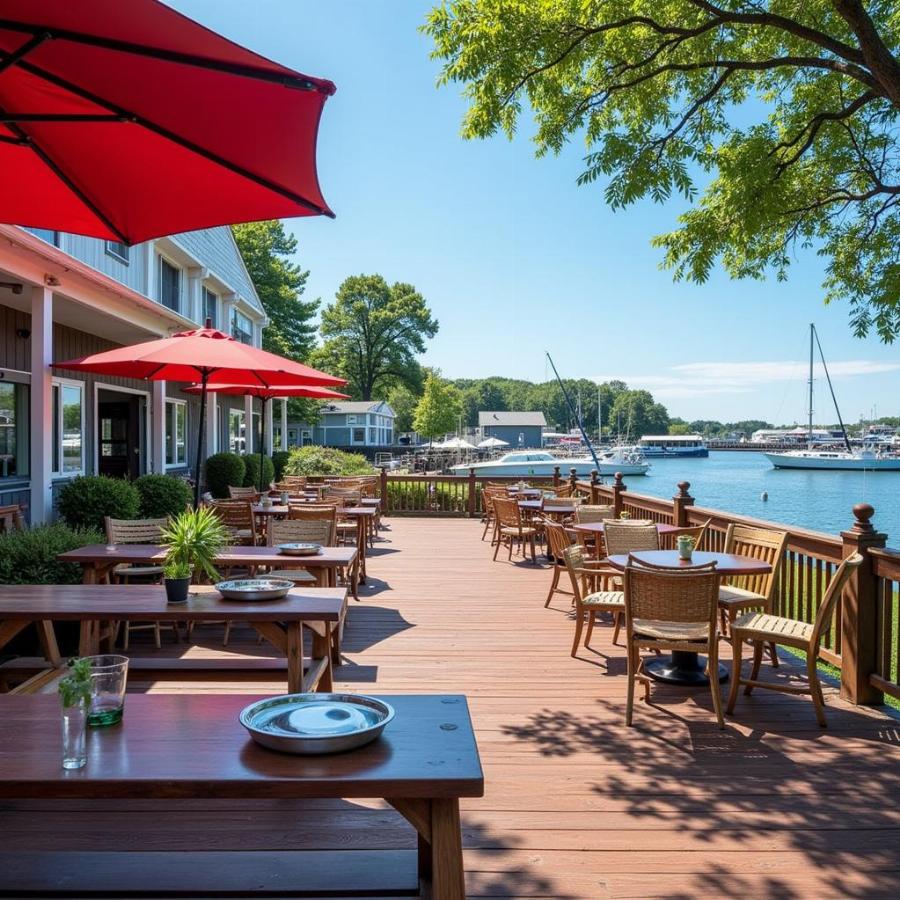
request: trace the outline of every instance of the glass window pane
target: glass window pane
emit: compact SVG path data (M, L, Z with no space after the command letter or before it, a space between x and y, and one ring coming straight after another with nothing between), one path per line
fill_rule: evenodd
M160 302L171 309L177 311L179 307L180 277L180 270L170 264L160 256L159 277L160 275L159 294Z
M178 464L185 464L186 460L186 404L176 404L176 427L175 432L176 438L175 457Z
M17 403L18 397L18 385L8 382L0 382L0 478L18 474L17 465L17 450L18 434L17 429L19 408Z
M228 443L230 452L244 453L245 446L244 425L244 410L231 409L229 413Z
M60 415L60 389L59 385L52 385L52 409L53 413L52 424L52 472L60 472L60 449L61 443L59 431Z
M212 327L218 327L217 318L217 309L218 299L217 295L205 287L203 290L204 306L203 313L204 319L209 321Z
M62 472L67 473L82 471L82 387L63 385L62 392Z

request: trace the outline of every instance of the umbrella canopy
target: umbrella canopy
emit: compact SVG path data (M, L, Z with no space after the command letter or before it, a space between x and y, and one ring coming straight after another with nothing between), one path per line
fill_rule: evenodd
M435 446L441 449L476 449L474 445L464 439L457 437L455 437Z
M498 438L490 437L478 443L477 448L496 448L509 446L509 443Z
M200 486L200 470L202 461L207 392L210 384L235 385L266 388L278 385L338 386L345 384L344 380L261 349L240 342L225 333L212 328L208 327L176 334L171 337L113 349L77 359L53 363L58 368L149 380L200 381L201 399L195 477L195 506L199 504Z
M333 215L321 193L316 171L316 138L323 105L335 89L333 83L288 69L225 39L156 0L2 0L0 20L0 221L83 234L130 244L173 233L238 222L309 215Z

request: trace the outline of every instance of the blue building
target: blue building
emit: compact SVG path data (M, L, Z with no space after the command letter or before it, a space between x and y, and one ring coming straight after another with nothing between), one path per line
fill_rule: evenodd
M484 411L478 413L478 426L482 439L495 438L502 440L514 448L540 448L542 444L542 436L547 424L543 413L534 411Z
M288 427L288 446L312 444L343 448L384 447L394 444L394 412L386 401L340 401L327 404L321 408L319 418L315 424L291 423Z

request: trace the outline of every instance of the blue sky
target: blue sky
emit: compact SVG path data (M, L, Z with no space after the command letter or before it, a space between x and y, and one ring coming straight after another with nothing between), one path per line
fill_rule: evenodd
M720 270L706 285L677 284L659 267L660 253L649 245L652 235L672 229L677 209L647 203L615 214L603 204L603 185L576 187L584 145L574 143L559 158L534 159L530 121L523 120L516 141L463 142L458 131L465 106L457 87L435 89L438 66L429 59L430 43L417 30L431 4L417 0L336 0L327 4L298 0L255 0L251 4L210 0L168 0L176 8L234 40L295 69L334 80L339 90L326 104L319 141L319 176L325 195L338 219L308 218L287 223L299 240L298 261L311 270L307 295L329 301L346 275L375 272L414 284L428 300L441 326L423 361L451 377L477 377L495 374L539 380L549 377L543 353L549 349L564 377L618 378L653 391L674 416L731 420L751 417L786 423L805 418L807 324L816 321L845 418L856 421L862 414L900 415L900 349L851 336L846 305L823 306L820 261L811 255L799 256L789 283L731 282ZM823 421L834 419L823 385L816 384Z

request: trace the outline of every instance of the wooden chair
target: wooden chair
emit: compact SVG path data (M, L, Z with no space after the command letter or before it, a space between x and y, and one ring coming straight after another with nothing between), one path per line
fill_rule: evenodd
M573 544L569 533L563 525L546 518L541 522L547 537L548 550L554 560L551 584L545 604L545 608L549 607L554 593L569 593L558 587L561 574L566 571L565 552Z
M159 544L162 539L162 529L169 523L166 518L128 520L111 518L107 516L104 520L107 541L112 544ZM131 579L149 580L153 583L161 583L163 574L163 566L142 566L123 563L114 567L112 577L115 583L128 584ZM155 622L143 624L124 621L123 648L128 651L131 631L153 630L156 649L161 649L161 630L163 627L173 630L176 640L181 640L177 622Z
M491 542L493 544L496 538L496 514L494 509L493 500L496 496L508 497L508 493L505 488L498 488L489 486L485 486L482 490L482 500L484 528L481 539L484 540L490 528L492 533Z
M674 531L668 532L665 536L666 549L677 549L677 539L682 536L690 536L694 541L694 548L699 549L712 520L708 519L706 522L698 526L683 527Z
M786 532L751 527L732 523L727 528L723 552L751 557L769 563L771 570L768 574L752 576L737 576L730 578L720 587L719 598L723 634L739 614L755 609L771 614L774 610L774 600L777 587L777 574L783 558L788 536ZM770 642L769 649L772 666L779 665L775 642Z
M217 500L209 505L215 512L229 532L231 543L235 545L249 545L254 546L258 544L258 538L251 500Z
M829 630L836 605L851 575L863 563L863 557L857 553L843 561L831 580L818 609L813 624L760 612L748 612L731 622L731 632L733 653L732 678L727 708L728 715L733 713L740 685L745 685L745 694L750 695L754 686L787 693L811 696L818 724L826 728L825 705L817 670L817 663L822 636ZM758 681L764 644L782 644L806 652L808 687ZM755 647L750 678L742 677L742 650L744 641L750 641Z
M520 544L523 558L525 558L525 541L530 542L532 563L537 565L535 542L535 538L537 531L535 527L523 525L517 500L496 496L493 501L497 519L497 540L493 559L496 560L501 544L506 543L510 549L508 559L512 560L513 546L516 541Z
M570 499L574 497L576 493L576 489L569 484L562 484L553 488L553 492L555 493L556 497L561 499L563 498Z
M24 512L21 506L17 504L0 506L0 531L7 532L23 530L25 526L25 521Z
M259 498L259 491L253 487L241 487L228 485L229 497L232 500L249 500L255 503Z
M586 616L588 625L583 646L588 647L598 611L613 613L614 623L613 645L617 643L621 624L621 616L624 611L624 594L617 590L595 590L598 579L609 579L609 571L602 568L603 562L596 560L586 560L583 546L572 545L563 550L563 557L572 584L576 613L574 638L571 651L572 658L576 656Z
M659 550L659 532L655 524L641 524L623 523L618 520L606 520L604 524L604 540L606 551L606 556L625 555L638 551Z
M288 521L309 521L328 520L332 527L332 547L340 543L343 536L347 534L348 523L339 521L339 513L342 506L341 501L334 501L329 503L325 502L314 504L289 504ZM339 572L352 586L354 597L358 593L359 561L358 556L349 574L340 569ZM355 546L356 536L356 523L349 523L353 530L353 541Z
M628 678L626 714L626 726L632 726L635 680L643 683L645 701L649 701L650 678L644 670L640 650L700 652L707 654L713 703L719 728L724 728L724 723L718 676L718 656L717 607L719 576L714 562L709 565L678 569L645 566L630 557L623 574L627 645Z

